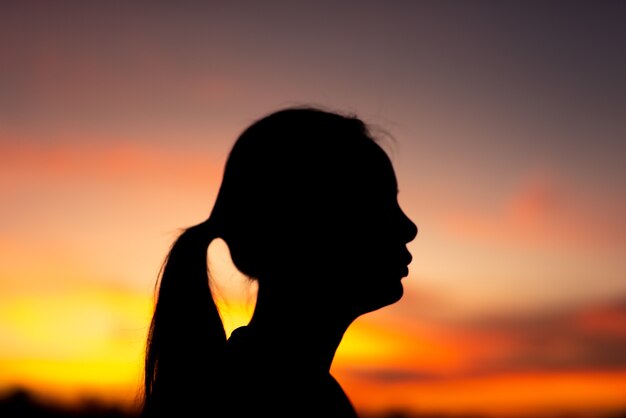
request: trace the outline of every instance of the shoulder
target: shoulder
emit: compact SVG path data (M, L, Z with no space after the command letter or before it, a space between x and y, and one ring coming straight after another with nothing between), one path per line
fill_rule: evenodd
M224 382L226 392L222 397L223 405L228 417L260 417L271 416L277 418L287 417L316 418L356 418L357 414L352 404L339 384L330 375L323 377L299 375L297 369L287 370L274 370L261 367L253 367L249 369L234 368L236 371L227 376Z
M356 418L357 416L352 404L339 384L329 373L308 370L301 365L287 362L281 356L260 352L255 344L251 344L246 329L242 327L231 334L224 357L221 397L227 417L242 417L271 416L277 418L287 417L314 418Z

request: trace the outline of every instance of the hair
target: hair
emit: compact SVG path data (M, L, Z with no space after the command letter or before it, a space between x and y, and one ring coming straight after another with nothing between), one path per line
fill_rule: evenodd
M303 224L297 209L314 207L320 213L334 209L330 195L342 193L341 176L351 175L346 159L351 160L355 143L375 143L364 122L352 115L344 115L310 107L296 107L277 111L257 120L244 130L231 149L224 170L222 182L211 214L205 221L183 230L171 247L159 273L155 288L156 301L147 337L144 370L143 416L153 416L194 402L194 398L205 400L208 393L219 384L220 360L225 348L226 333L210 289L207 265L207 249L212 240L221 237L229 246L234 264L243 274L259 280L269 275L275 262L270 250L264 250L259 240L271 234L285 234ZM323 221L306 218L304 228L316 228ZM297 187L289 186L295 180Z

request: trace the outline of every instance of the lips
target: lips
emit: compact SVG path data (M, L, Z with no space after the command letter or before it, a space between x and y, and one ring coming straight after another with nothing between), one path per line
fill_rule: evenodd
M397 275L400 277L404 277L408 276L409 272L408 267L412 261L413 257L406 249L402 249L389 255L389 259L385 259L384 256L379 260L385 263L379 267L388 274L392 274Z
M401 269L402 277L404 277L408 276L409 271L408 268L409 265L412 261L412 255L407 251L404 258L403 263L405 267Z

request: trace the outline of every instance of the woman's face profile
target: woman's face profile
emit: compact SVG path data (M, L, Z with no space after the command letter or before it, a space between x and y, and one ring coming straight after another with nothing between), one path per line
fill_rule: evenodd
M367 164L357 167L339 198L334 218L329 224L333 226L334 231L330 231L326 246L328 285L328 297L337 296L337 303L343 303L359 315L363 313L375 310L398 301L403 295L402 279L407 276L411 255L405 245L414 239L417 233L417 228L400 207L398 201L398 188L394 170L388 157L384 151L376 147L367 158Z

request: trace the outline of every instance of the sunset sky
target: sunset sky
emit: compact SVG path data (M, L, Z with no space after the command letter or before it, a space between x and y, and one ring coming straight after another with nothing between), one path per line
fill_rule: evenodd
M419 412L536 413L626 410L626 1L200 1L176 2L120 1L1 1L0 5L0 393L21 386L64 401L86 396L132 406L142 382L143 345L151 312L154 283L161 263L179 229L202 221L210 213L228 151L241 131L259 117L285 106L310 104L361 116L385 142L398 175L400 205L420 230L409 248L413 255L402 301L362 317L347 331L332 369L359 411L407 410ZM252 310L253 290L247 292L229 262L227 249L217 240L208 252L224 294L222 308L227 330L244 323Z

